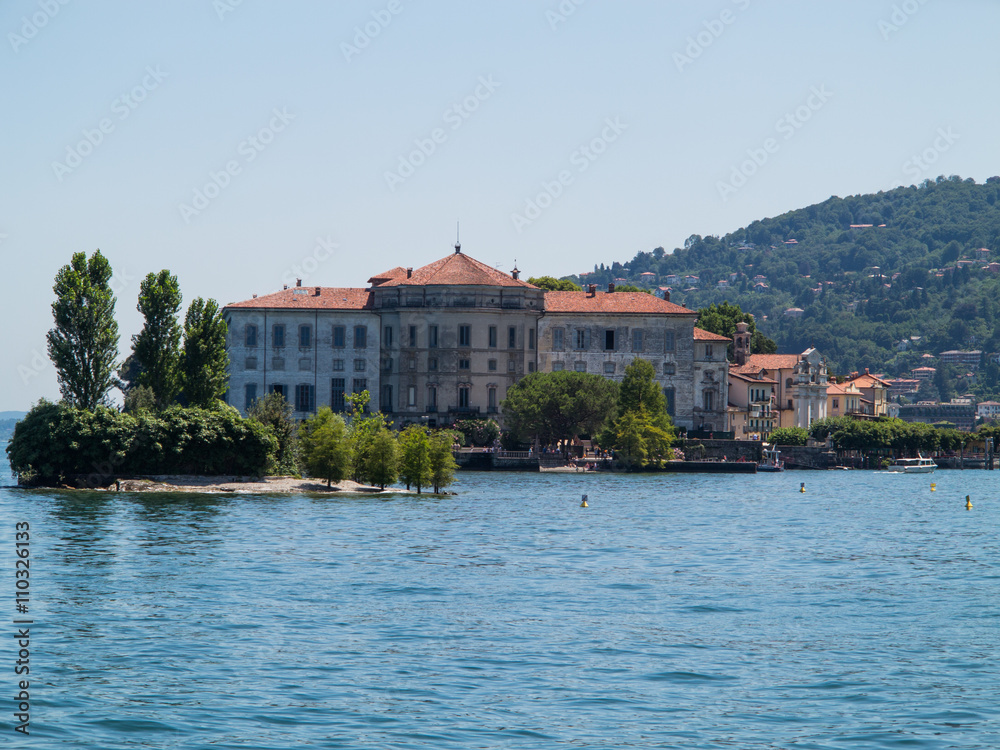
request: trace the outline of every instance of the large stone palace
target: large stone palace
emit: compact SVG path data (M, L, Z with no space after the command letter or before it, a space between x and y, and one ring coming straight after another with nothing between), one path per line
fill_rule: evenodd
M293 404L296 418L305 418L324 405L344 412L348 394L369 391L371 410L380 409L399 426L414 422L438 426L473 416L495 416L502 421L501 405L509 388L528 373L564 371L591 372L619 381L634 357L650 361L675 423L688 429L725 430L728 389L726 349L731 339L695 328L696 312L649 294L598 290L592 285L580 292L548 292L520 279L516 268L509 275L465 255L458 244L452 254L418 269L397 267L370 278L368 288L294 287L225 306L223 313L228 325L229 402L243 411L265 393L280 392Z

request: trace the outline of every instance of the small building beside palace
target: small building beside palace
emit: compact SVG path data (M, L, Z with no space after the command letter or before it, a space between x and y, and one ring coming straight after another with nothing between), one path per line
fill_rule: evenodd
M367 288L295 287L225 306L223 313L229 327L229 402L244 412L257 397L280 391L293 405L296 418L305 418L323 406L345 412L347 395L367 390L371 394L370 409L382 411L399 426L415 422L437 427L463 418L493 416L502 420L501 405L510 387L528 373L566 370L594 373L620 381L628 364L637 357L651 362L675 423L687 429L725 431L728 388L726 349L731 339L694 328L698 313L651 294L597 290L594 284L579 292L547 292L522 280L516 267L509 275L467 256L457 244L454 253L418 269L397 267L371 277Z

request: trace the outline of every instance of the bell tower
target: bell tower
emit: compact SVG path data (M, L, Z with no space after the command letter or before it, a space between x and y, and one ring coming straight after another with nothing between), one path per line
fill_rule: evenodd
M744 322L738 322L736 328L736 333L734 337L734 357L737 365L745 365L750 354L750 342L751 336L748 330L748 323Z

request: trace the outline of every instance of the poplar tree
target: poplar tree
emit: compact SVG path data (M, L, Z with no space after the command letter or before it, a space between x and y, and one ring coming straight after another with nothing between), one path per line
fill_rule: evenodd
M188 405L206 407L223 398L228 388L227 370L229 359L226 350L227 325L221 314L218 304L214 299L204 300L198 296L189 306L185 318L181 371L183 392Z
M152 389L159 407L169 406L175 401L181 386L180 353L181 331L178 316L182 297L176 277L165 269L156 274L150 272L141 283L137 309L145 318L144 328L133 339L133 350L137 364L140 369L139 383Z
M119 334L118 325L114 317L115 297L110 286L113 269L98 249L88 261L85 252L75 253L70 263L58 271L53 289L56 298L52 305L55 327L47 333L48 354L56 370L61 395L67 404L89 410L108 402L107 394L116 381Z
M432 479L431 452L431 444L424 426L418 425L410 425L401 432L398 438L399 454L399 471L400 479L406 483L408 490L411 485L416 485L417 494L421 494L422 488L430 484Z

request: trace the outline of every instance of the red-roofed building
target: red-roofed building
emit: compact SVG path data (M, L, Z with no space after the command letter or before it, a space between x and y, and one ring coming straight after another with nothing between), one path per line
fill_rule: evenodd
M520 279L516 267L509 275L467 256L458 245L454 253L419 268L396 267L370 277L368 288L296 287L228 305L223 310L229 327L230 403L244 410L254 399L278 390L294 405L296 418L304 418L323 406L345 411L347 395L367 389L371 396L370 408L385 411L399 426L416 421L434 426L471 416L497 415L508 388L530 372L568 370L595 373L620 381L630 361L640 357L652 363L676 423L688 429L725 430L728 390L726 351L729 339L693 327L698 313L651 294L596 291L594 284L580 292L546 292Z

